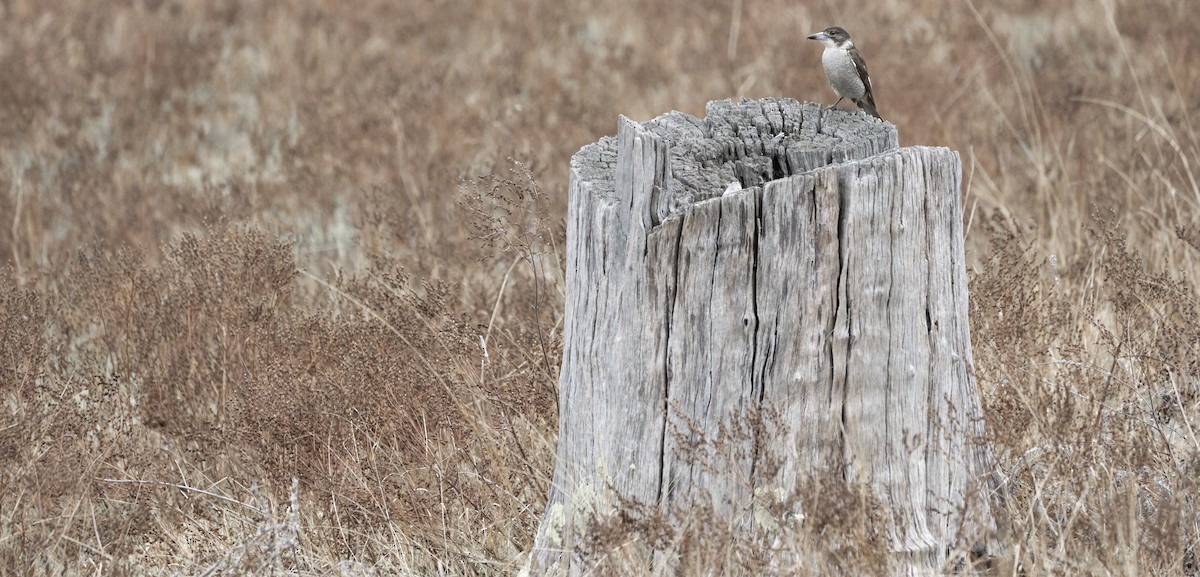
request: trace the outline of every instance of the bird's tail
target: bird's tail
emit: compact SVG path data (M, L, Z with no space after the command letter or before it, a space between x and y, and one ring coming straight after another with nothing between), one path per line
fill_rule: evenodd
M877 111L872 98L865 98L854 102L868 114L882 120L882 118Z

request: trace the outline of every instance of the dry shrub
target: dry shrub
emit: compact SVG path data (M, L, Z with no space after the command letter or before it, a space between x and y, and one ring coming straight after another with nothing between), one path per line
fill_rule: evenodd
M979 382L984 392L988 427L996 446L1002 484L998 501L1006 544L1016 563L1030 573L1107 574L1115 570L1180 575L1196 573L1195 551L1200 538L1200 511L1193 497L1200 486L1195 475L1200 448L1196 440L1198 367L1196 363L1200 320L1196 315L1196 288L1189 282L1147 270L1108 218L1095 216L1092 232L1104 249L1085 275L1074 278L993 222L992 258L973 278L971 307ZM1087 289L1071 287L1074 282L1090 283Z
M148 546L221 526L221 519L242 518L251 535L221 531L224 546L194 552L192 562L230 572L309 566L324 562L262 554L261 531L271 527L250 481L260 478L272 495L299 479L292 500L306 501L305 526L330 524L337 529L310 546L338 558L395 557L413 549L463 569L487 559L510 564L532 536L534 515L527 504L544 498L549 448L536 432L552 418L545 379L551 371L527 353L534 335L497 326L481 373L480 331L453 312L453 289L439 282L416 283L397 263L379 256L362 273L324 284L326 311L296 308L297 271L291 245L255 230L217 224L165 247L161 264L151 265L136 251L81 253L65 276L53 320L34 294L10 286L2 304L13 372L8 373L4 454L8 467L6 506L26 532L82 506L97 508L47 529L16 536L8 561L15 567L37 568L38 551L53 551L55 560L88 558L98 551L120 566L138 567ZM109 374L64 382L30 372L43 369L50 347L64 355L56 363L71 375L93 367L108 367ZM92 546L63 545L58 532L94 536ZM409 529L382 543L377 532L398 525ZM41 566L43 574L71 571L69 567ZM292 520L288 540L295 541L299 520Z
M890 519L869 484L846 481L846 464L839 450L830 447L823 466L808 471L796 485L785 490L756 490L749 504L732 503L730 495L715 495L703 489L690 501L676 500L670 507L632 502L608 490L614 502L610 511L602 511L590 518L572 562L583 573L633 575L808 575L846 574L880 576L889 574L893 560L889 552ZM715 438L703 438L677 430L676 435L690 438L678 456L682 465L702 470L713 479L727 475L733 462L746 463L745 450L752 449L755 472L765 479L773 478L777 467L789 456L771 454L759 445L770 434L780 434L788 426L769 410L725 420Z

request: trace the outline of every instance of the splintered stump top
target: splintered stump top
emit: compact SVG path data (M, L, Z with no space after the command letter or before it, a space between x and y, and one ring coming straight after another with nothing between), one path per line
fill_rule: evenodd
M532 570L578 573L605 561L580 553L592 522L631 506L660 513L666 523L677 523L703 509L734 533L773 532L780 562L787 563L788 539L800 539L805 510L833 505L804 490L815 477L844 479L876 498L887 526L876 527L903 573L941 569L956 549L972 547L991 523L986 501L976 489L989 457L981 439L980 404L972 373L959 192L962 171L956 152L938 148L899 148L895 126L858 113L783 100L710 102L705 120L675 112L641 124L621 117L617 135L584 147L571 162L567 242L567 285L557 461L549 503L536 539ZM680 563L632 534L623 555L642 555L656 563Z
M861 159L899 148L895 126L859 113L836 109L823 112L819 104L769 99L709 102L704 120L679 112L668 113L641 125L622 116L621 127L632 127L663 144L669 156L662 165L670 167L655 190L643 201L655 225L697 203L720 196L734 181L747 188L830 165ZM605 138L580 150L571 161L572 177L596 187L597 194L612 193L623 175L614 174L619 136ZM646 163L631 163L625 167L631 169Z

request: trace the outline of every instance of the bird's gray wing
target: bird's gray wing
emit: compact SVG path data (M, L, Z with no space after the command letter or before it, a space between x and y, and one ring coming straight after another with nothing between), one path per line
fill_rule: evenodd
M851 47L849 52L858 74L863 83L868 98L872 97L872 88L866 63L857 48Z
M871 83L866 63L857 48L851 46L849 53L864 87L864 96L856 102L858 104L871 115L880 118L875 105Z

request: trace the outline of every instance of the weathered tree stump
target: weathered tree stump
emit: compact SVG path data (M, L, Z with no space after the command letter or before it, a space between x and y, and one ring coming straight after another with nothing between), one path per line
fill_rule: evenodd
M896 127L858 113L777 99L710 102L705 120L675 111L643 124L621 117L617 135L582 148L571 161L567 239L567 292L557 460L547 511L537 533L532 564L535 573L581 569L574 555L591 516L609 513L619 499L676 512L702 500L738 524L752 525L754 496L792 489L810 473L837 467L846 480L869 485L892 526L880 528L908 574L944 568L948 553L992 524L980 480L988 469L979 398L972 372L960 200L961 166L957 153L943 148L899 148ZM719 474L696 464L681 444L719 437L732 421L767 409L781 426L744 429ZM783 457L776 467L758 467L764 452ZM742 189L725 192L733 181Z

